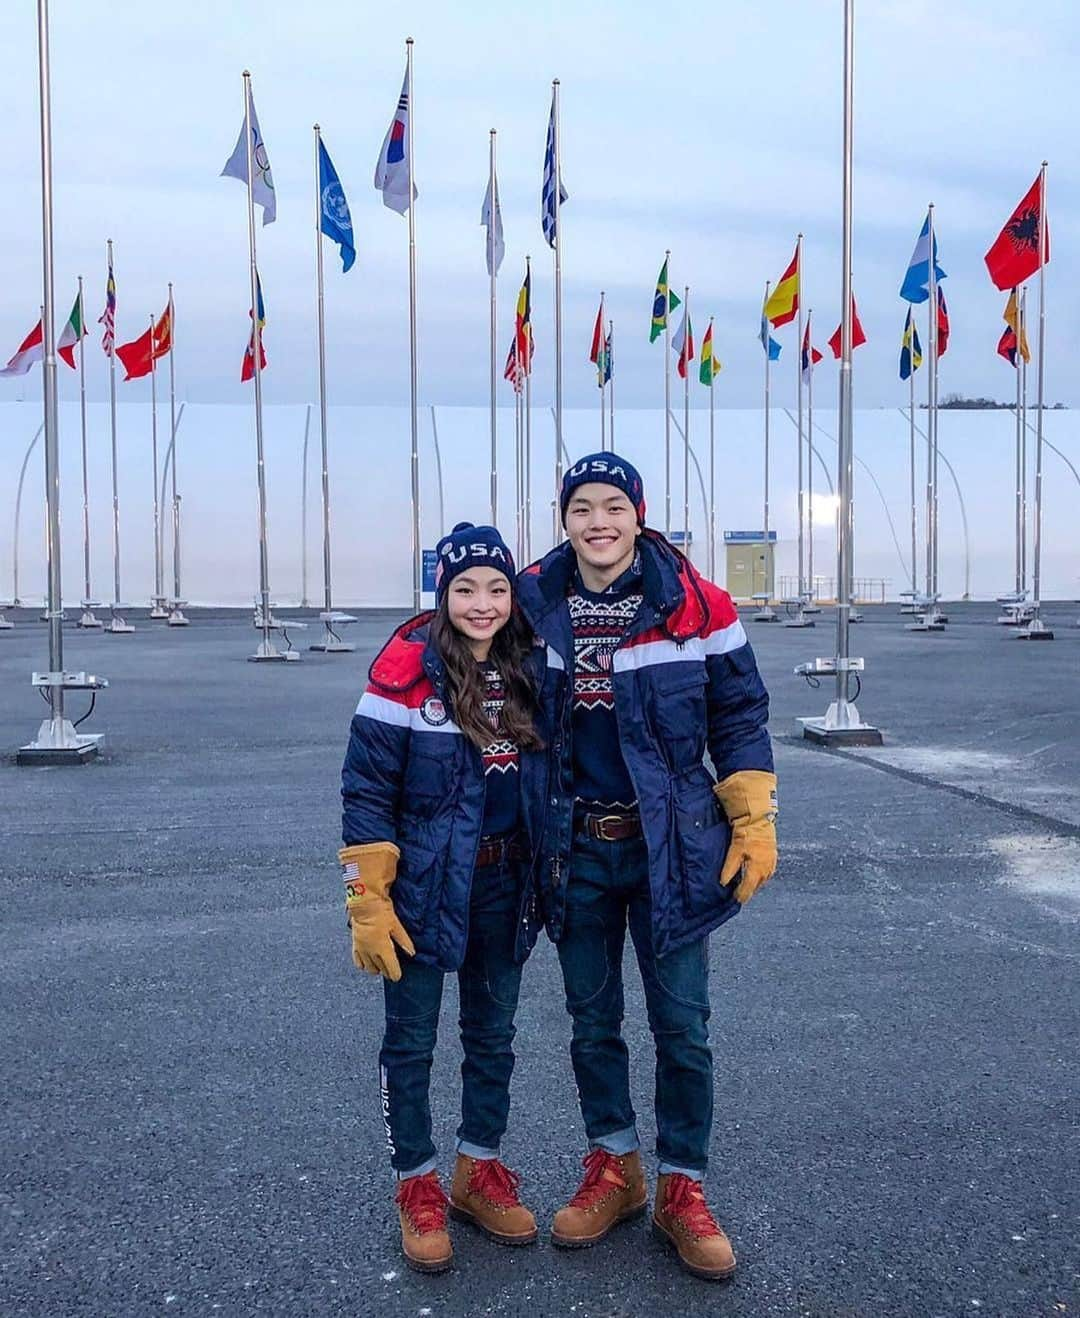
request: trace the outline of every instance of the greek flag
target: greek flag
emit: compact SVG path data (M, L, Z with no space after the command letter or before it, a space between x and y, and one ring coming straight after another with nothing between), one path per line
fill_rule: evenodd
M553 91L547 136L543 175L542 196L542 224L544 237L550 247L554 247L557 239L557 211L568 199L568 194L559 177L558 184L559 195L557 206L555 196L555 153L556 131L556 108L555 95Z

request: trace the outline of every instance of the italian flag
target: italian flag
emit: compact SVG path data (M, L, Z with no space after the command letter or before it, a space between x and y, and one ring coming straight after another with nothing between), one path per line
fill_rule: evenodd
M83 319L81 300L81 293L76 298L69 318L57 343L57 349L60 356L72 369L76 369L74 352L76 344L85 336L86 330Z
M43 361L43 333L41 319L25 338L7 364L0 372L0 376L9 377L24 375L28 373L33 365Z

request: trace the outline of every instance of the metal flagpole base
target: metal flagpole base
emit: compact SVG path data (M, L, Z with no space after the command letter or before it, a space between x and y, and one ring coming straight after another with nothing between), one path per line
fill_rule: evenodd
M291 647L283 651L278 649L272 640L267 639L260 642L254 654L248 656L248 662L290 662L299 661L300 653Z
M1033 603L1027 601L1027 591L1015 591L1004 593L997 597L997 601L1002 607L1001 613L996 620L997 625L1019 627L1029 624L1036 615Z
M350 653L355 651L355 645L342 641L335 631L335 627L351 624L357 620L354 616L336 610L319 612L319 620L324 623L325 633L322 640L309 646L309 650L326 653Z
M40 615L40 621L47 623L50 621L50 616L47 608L42 611ZM67 621L62 608L58 612L58 614L61 624L65 623Z
M809 628L815 626L814 619L808 616L804 597L800 596L795 599L784 601L785 605L796 605L796 610L794 615L787 617L784 622L786 628Z
M36 740L18 749L16 759L17 765L71 765L84 763L98 754L103 734L79 735L69 719L50 717L41 722ZM34 672L31 683L40 690L57 689L89 692L93 701L98 691L108 687L107 679L81 672Z
M83 612L77 624L81 629L99 629L103 627L103 621L95 616L93 609L101 606L100 602L87 600L82 601Z
M180 627L189 625L190 621L184 614L182 610L186 601L174 600L171 603L171 610L168 615L167 624L170 627Z
M831 702L824 717L798 718L796 722L805 738L818 744L832 746L883 746L883 738L879 729L863 721L854 702L846 700Z
M135 631L135 627L127 623L120 611L128 606L118 602L110 605L111 619L104 629L106 633L115 634L130 634Z
M759 604L759 609L753 616L753 621L767 623L779 621L779 616L771 607L769 602L770 596L766 593L756 593L750 597Z
M154 596L151 602L152 607L148 616L154 620L166 620L169 616L169 610L166 606L167 602L164 596Z
M0 630L7 630L14 629L15 623L4 616L4 610L9 607L14 607L8 603L0 604Z
M914 632L939 632L944 630L947 619L937 607L937 596L916 595L914 599L915 612L914 621L906 625L906 630Z
M1054 641L1054 632L1043 623L1036 612L1027 625L1018 629L1015 635L1017 639L1035 641Z

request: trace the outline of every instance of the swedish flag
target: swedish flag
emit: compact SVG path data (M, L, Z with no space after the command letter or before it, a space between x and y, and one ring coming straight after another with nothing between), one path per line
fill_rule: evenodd
M899 361L899 376L902 381L908 380L914 372L921 366L923 361L920 343L911 307L909 306L902 339L902 343Z

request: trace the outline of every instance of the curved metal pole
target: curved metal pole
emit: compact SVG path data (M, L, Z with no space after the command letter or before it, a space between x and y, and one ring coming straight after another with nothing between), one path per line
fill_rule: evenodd
M175 427L164 460L161 484L161 500L164 505L166 487L170 464L174 457L176 435L179 429L186 403L182 402L177 413Z
M23 486L29 460L44 430L44 421L39 426L25 454L21 468L17 488L14 519L13 550L13 607L20 607L19 590L19 532Z
M687 444L685 434L676 417L672 414L671 420L684 444L685 450L693 461L698 477L704 515L708 517L708 502L705 483L701 465L692 444ZM689 546L685 545L686 557L690 557Z
M445 534L446 525L445 519L443 474L440 449L437 428L435 404L430 406L433 434L439 495L439 539Z
M1044 434L1043 440L1043 444L1060 457L1065 464L1067 465L1079 484L1080 484L1080 473L1067 456L1047 439ZM1029 431L1035 432L1035 427L1026 422L1026 426Z
M937 455L945 465L952 479L957 496L961 515L965 550L965 584L964 599L970 599L971 563L969 529L965 506L961 490L955 470L946 456L938 446ZM928 435L915 423L916 432L925 440ZM903 416L908 417L903 409L898 409Z
M818 461L829 489L830 496L835 497L835 488L828 467L820 453L812 444L812 438L808 433L807 440L811 453ZM797 427L797 422L789 409L783 408L784 412L793 425ZM818 429L827 434L819 424L815 423L814 428Z

